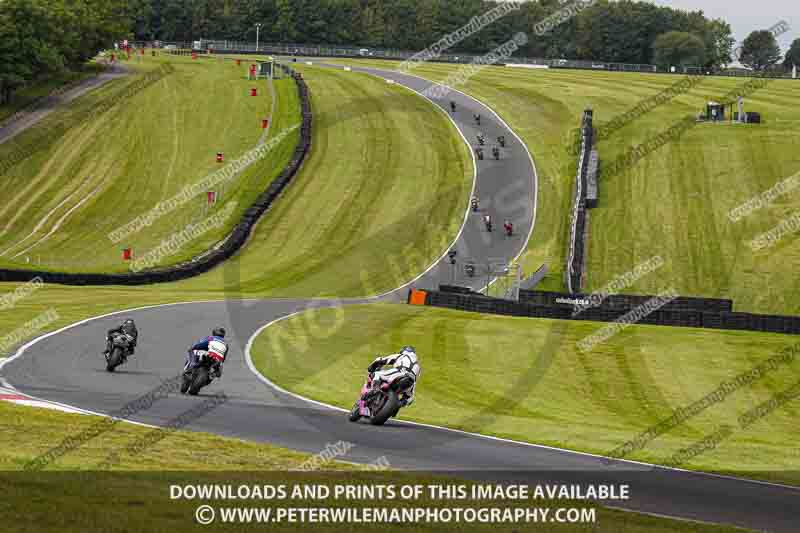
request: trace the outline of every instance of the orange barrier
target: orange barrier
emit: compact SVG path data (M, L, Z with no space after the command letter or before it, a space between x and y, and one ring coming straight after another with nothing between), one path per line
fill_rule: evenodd
M413 305L420 305L424 306L426 303L427 292L423 290L412 289L409 294L408 304Z

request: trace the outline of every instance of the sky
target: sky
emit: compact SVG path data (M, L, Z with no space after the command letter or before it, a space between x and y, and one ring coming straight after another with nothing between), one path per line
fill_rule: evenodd
M730 24L735 38L739 41L743 40L751 31L767 29L783 19L790 24L791 28L788 32L778 38L779 43L785 51L794 39L800 37L800 3L796 0L652 0L655 4L685 10L702 10L708 18L722 18Z

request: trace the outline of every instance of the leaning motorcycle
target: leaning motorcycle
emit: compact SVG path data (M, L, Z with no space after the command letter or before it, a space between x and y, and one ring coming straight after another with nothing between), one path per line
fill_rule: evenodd
M213 350L206 351L196 350L194 354L196 358L196 363L194 368L184 371L180 392L183 394L197 395L201 389L212 383L217 374L217 370L224 361L225 355Z
M106 369L109 372L114 372L116 368L127 361L127 357L130 353L133 338L125 334L117 332L112 334L108 341L109 345L109 349L105 356L107 364Z
M362 389L360 398L353 407L349 415L349 420L354 423L363 417L368 419L372 425L382 425L389 419L397 415L401 407L405 405L415 381L410 376L400 373L383 376L370 372Z

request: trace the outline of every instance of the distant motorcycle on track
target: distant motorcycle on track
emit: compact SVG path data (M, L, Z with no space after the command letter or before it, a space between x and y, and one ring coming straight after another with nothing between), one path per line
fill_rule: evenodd
M362 418L368 418L372 425L382 425L391 418L397 415L401 407L405 406L406 400L410 391L414 384L414 380L410 377L399 372L388 375L384 375L374 372L370 372L361 391L361 395L349 414L349 421L355 422Z

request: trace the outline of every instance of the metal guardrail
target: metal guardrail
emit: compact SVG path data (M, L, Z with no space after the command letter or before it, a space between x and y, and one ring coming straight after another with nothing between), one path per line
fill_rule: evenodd
M584 258L583 241L585 232L586 210L585 202L586 196L586 175L588 168L589 156L591 152L593 143L593 114L591 109L587 109L583 115L581 130L581 150L578 160L578 165L576 177L575 195L571 217L570 237L567 261L565 273L565 282L569 293L574 293L581 290L583 271Z

